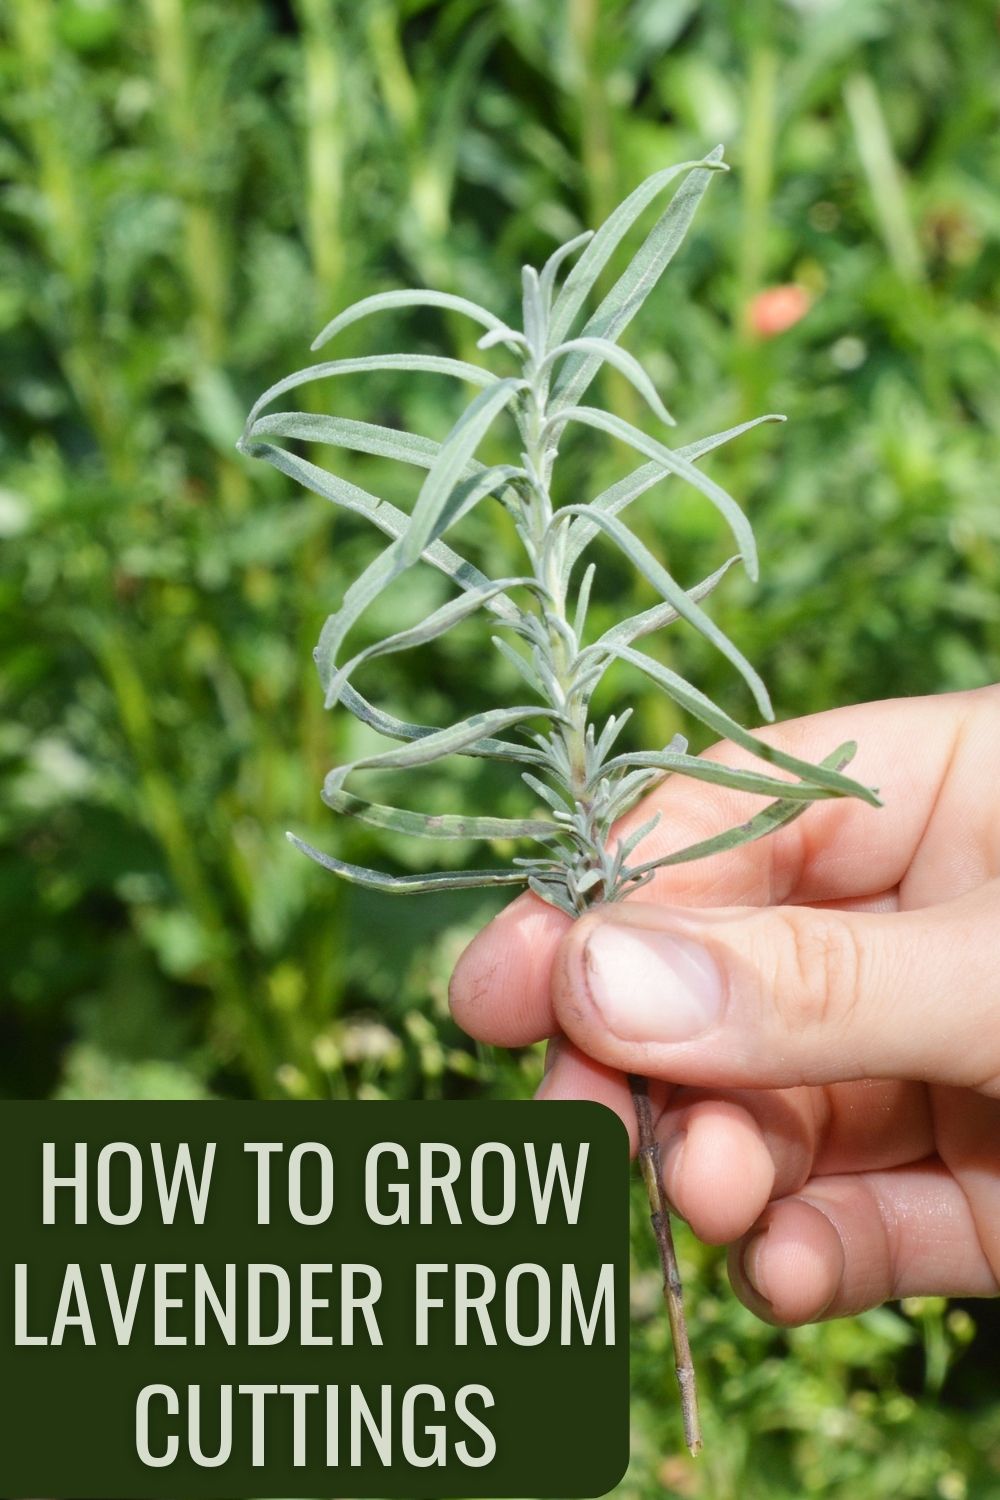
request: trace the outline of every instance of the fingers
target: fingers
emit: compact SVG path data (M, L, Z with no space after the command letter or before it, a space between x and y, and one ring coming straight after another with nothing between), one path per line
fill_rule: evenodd
M551 1002L551 969L560 941L571 926L571 919L533 895L517 899L484 928L460 956L451 980L450 1001L455 1018L465 1031L483 1042L510 1047L528 1045L558 1031Z
M728 1243L743 1236L759 1218L771 1198L787 1196L815 1176L894 1167L919 1161L934 1151L934 1131L924 1086L879 1080L824 1088L796 1088L780 1090L729 1090L712 1096L693 1089L675 1089L656 1129L664 1155L664 1186L671 1202L700 1238L710 1243Z
M774 1323L795 1324L857 1313L887 1300L912 1295L990 1296L998 1292L997 1270L984 1253L968 1201L960 1186L938 1161L893 1170L812 1180L802 1192L772 1204L745 1240L730 1252L730 1275L737 1293L756 1314Z
M872 1078L900 1078L969 1086L1000 1097L1000 951L995 938L1000 914L1000 881L994 881L957 901L918 912L860 913L797 907L711 911L683 910L631 903L598 909L575 922L562 943L552 971L554 1007L559 1026L585 1053L620 1070L702 1087L785 1087Z
M759 737L803 758L819 759L841 740L857 737L861 748L851 773L880 786L887 807L882 811L840 799L816 805L801 819L765 839L701 861L661 871L643 896L687 906L766 905L775 903L842 902L896 905L898 883L905 877L928 829L964 722L980 710L981 694L959 694L943 697L861 705L766 728ZM450 997L457 1020L472 1035L495 1044L520 1045L553 1034L557 1028L548 987L552 961L568 920L533 896L520 897L473 941L456 968ZM643 856L651 858L712 835L743 820L760 806L759 799L674 775L622 823L623 834L658 810L661 823L643 845ZM728 743L707 751L707 758L742 765L754 760Z

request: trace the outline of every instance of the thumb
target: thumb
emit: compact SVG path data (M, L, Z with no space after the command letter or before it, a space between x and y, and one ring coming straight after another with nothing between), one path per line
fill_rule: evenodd
M913 912L861 913L806 907L683 910L631 903L601 907L581 918L564 938L554 968L554 1003L561 1028L582 1050L600 1062L650 1077L705 1087L778 1087L884 1077L966 1085L1000 1096L1000 880L957 901Z

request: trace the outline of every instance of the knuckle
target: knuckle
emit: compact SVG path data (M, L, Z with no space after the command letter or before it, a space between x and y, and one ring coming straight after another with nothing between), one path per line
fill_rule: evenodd
M776 914L777 925L773 1000L789 1030L798 1033L819 1029L839 1028L849 1024L859 1001L862 967L858 943L851 926L838 916L811 910Z

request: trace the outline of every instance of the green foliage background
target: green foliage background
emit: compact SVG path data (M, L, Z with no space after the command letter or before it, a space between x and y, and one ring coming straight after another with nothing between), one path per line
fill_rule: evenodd
M770 408L791 418L713 456L710 469L746 504L759 532L765 579L755 591L733 577L716 596L718 618L765 674L781 716L889 694L928 693L994 681L1000 668L1000 159L997 10L985 0L498 0L8 0L0 20L6 129L0 142L0 328L3 334L0 899L5 920L0 1090L8 1097L437 1097L530 1094L541 1061L475 1050L447 1020L446 983L454 956L492 907L476 898L379 899L339 885L285 845L286 826L362 862L412 867L424 852L337 825L318 803L322 772L349 752L353 728L323 715L309 650L372 538L233 451L248 402L271 380L299 365L325 318L357 296L396 285L433 284L511 311L521 265L604 215L644 174L725 141L734 174L714 184L691 237L626 342L654 374L686 440ZM705 1396L708 1453L696 1468L681 1447L654 1274L637 1206L634 1461L622 1495L1000 1497L1000 1396L995 1367L996 1309L923 1301L785 1335L757 1324L728 1294L718 1253L682 1240ZM382 693L425 722L510 691L472 630L381 674ZM320 390L338 411L442 436L463 399L431 378ZM722 559L722 536L708 508L669 488L644 503L643 534L692 579ZM795 280L811 293L812 310L780 337L755 337L747 309L760 289ZM476 331L431 314L375 335L469 357ZM749 712L736 686L695 640L676 635L670 651L739 717ZM371 614L373 636L413 618L439 585L419 574ZM583 442L573 477L584 495L614 478L628 458ZM388 464L340 455L341 471L401 502L409 494ZM427 790L502 803L512 792L476 772ZM652 700L638 713L637 737L660 744L679 726ZM649 602L613 564L604 612ZM477 519L468 544L503 553L511 539ZM602 394L615 410L633 417L629 388L610 376ZM365 353L372 324L336 350Z

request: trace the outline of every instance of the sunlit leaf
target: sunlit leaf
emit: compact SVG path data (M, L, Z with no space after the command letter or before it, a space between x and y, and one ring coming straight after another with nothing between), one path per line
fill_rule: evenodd
M502 329L504 325L501 320L487 310L466 298L447 293L427 289L415 290L402 289L376 294L354 304L330 320L310 346L316 351L345 328L358 321L380 311L406 307L436 307L464 314L490 329Z

